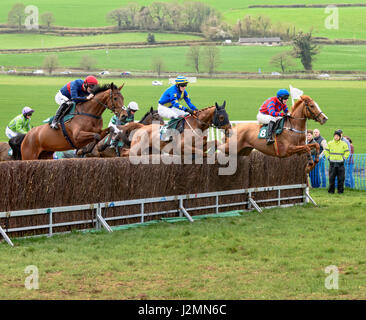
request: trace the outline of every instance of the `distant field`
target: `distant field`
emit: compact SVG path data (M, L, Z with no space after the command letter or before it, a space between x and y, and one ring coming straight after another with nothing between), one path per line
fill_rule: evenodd
M319 127L322 135L327 139L331 139L335 129L342 128L346 135L350 136L354 143L356 153L366 153L366 127L364 123L366 112L364 105L366 98L366 82L358 81L327 81L295 80L220 80L198 79L197 83L189 86L188 91L194 104L200 108L212 105L216 102L221 103L226 99L228 112L231 120L255 120L258 109L262 102L269 96L273 96L279 88L288 88L290 83L315 99L329 118L328 122L322 127L313 121L308 121L308 128L312 129ZM42 121L55 113L57 106L54 100L54 96L62 85L71 80L70 78L41 78L9 76L0 76L1 95L0 100L0 141L5 141L5 128L9 121L18 114L25 105L29 105L36 110L32 119L32 126L42 125ZM133 100L138 102L141 110L135 115L138 121L150 107L157 108L157 102L163 92L168 86L167 79L163 79L163 86L151 86L152 79L110 79L118 84L126 83L122 91L125 98L126 103ZM113 115L107 110L103 115L105 125ZM106 83L105 78L101 83Z
M264 15L269 17L275 25L277 22L285 23L289 23L296 26L297 30L301 30L307 32L313 29L313 36L318 36L327 37L331 39L345 38L350 39L366 39L366 7L351 8L343 8L339 8L339 29L327 29L325 25L325 20L331 13L325 13L325 8L268 8L242 9L225 11L224 15L225 19L228 23L233 24L248 14L253 16ZM320 0L318 3L322 3Z
M97 44L104 43L102 44L114 43L137 42L146 42L148 33L133 32L131 33L107 34L102 35L80 36L61 36L34 34L0 34L0 49L12 49L35 48L45 48L82 45ZM203 38L190 35L178 34L154 33L155 39L157 41L195 40L199 40Z
M194 72L193 66L187 66L186 54L189 47L159 47L157 48L131 49L90 50L71 52L66 52L56 53L59 58L60 67L65 68L79 67L82 56L87 55L95 57L97 61L96 69L140 71L148 71L152 70L152 59L155 57L161 57L164 63L164 70L170 72ZM271 57L280 52L290 50L291 47L236 46L235 46L220 46L220 52L221 62L216 71L223 72L258 72L259 68L264 72L281 71L270 64ZM319 70L362 71L366 71L366 47L362 46L335 46L323 46L313 65L315 71ZM0 54L0 64L9 68L26 67L40 68L46 56L52 53L36 53L32 54ZM302 71L303 67L300 62L296 59L296 65L290 69L293 71ZM207 70L201 61L201 71L206 72Z
M248 9L248 5L252 4L274 4L273 0L263 0L259 1L253 0L230 0L226 1L216 0L201 0L215 8L223 14L226 20L232 23L246 14L255 14L262 13L270 16L273 21L284 21L293 23L298 27L307 31L314 24L316 35L324 35L332 38L341 37L353 38L354 34L358 38L366 39L366 35L364 18L366 8L340 8L340 28L338 32L324 30L324 20L326 16L323 9ZM98 27L110 25L105 19L105 15L112 10L127 5L128 0L122 1L118 3L114 0L107 0L103 1L95 0L90 0L86 2L70 0L55 0L51 2L47 0L33 0L25 5L34 5L38 7L40 14L49 11L54 12L56 25L78 27ZM2 0L0 3L0 23L6 23L8 13L14 3L14 0ZM357 3L361 1L357 0L309 0L306 4L320 4ZM151 0L137 0L136 2L142 5L148 5L155 1ZM290 0L277 0L275 4L295 4ZM297 1L296 3L304 3L304 1Z

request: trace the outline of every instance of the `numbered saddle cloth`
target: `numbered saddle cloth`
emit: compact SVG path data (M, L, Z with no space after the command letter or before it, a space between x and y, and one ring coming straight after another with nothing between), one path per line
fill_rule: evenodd
M275 134L276 135L280 135L282 132L284 127L285 117L282 118L276 121L273 131ZM258 136L258 139L265 139L267 135L267 131L268 125L267 123L260 128Z

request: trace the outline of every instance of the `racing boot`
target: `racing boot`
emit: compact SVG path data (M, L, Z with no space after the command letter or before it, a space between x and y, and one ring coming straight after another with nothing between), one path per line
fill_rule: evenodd
M51 124L50 125L51 128L56 130L58 129L58 125L57 124L59 121L62 115L68 110L69 106L70 106L68 102L65 102L61 104L58 109L55 116L54 117Z
M275 124L275 122L274 121L270 121L268 124L267 130L267 134L266 138L267 142L267 145L273 144L274 142L273 135L273 131Z

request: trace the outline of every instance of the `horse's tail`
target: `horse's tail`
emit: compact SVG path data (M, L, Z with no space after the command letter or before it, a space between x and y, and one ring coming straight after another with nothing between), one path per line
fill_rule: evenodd
M10 147L12 148L13 152L12 156L14 160L21 160L21 145L25 137L25 134L22 134L20 133L14 137L10 138L9 143Z

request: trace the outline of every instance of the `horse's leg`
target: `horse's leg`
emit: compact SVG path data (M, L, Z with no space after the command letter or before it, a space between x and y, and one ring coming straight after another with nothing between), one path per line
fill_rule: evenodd
M306 173L308 173L313 169L316 164L313 160L311 154L311 147L310 149L309 145L304 145L298 146L290 145L288 148L288 153L289 155L298 154L307 153L308 161L308 163L305 169Z

